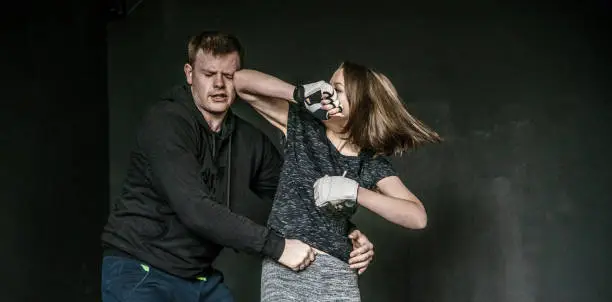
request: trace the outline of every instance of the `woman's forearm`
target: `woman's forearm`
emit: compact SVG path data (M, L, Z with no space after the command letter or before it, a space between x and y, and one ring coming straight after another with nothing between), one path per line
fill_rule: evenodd
M388 196L360 187L358 190L357 200L359 204L378 214L389 221L404 227L412 229L421 229L426 227L427 223L427 215L423 206L416 202Z
M295 86L288 83L275 77L255 70L243 69L234 73L234 82L235 88L238 94L248 94L274 98L280 99L284 99L289 101L293 99L293 93Z

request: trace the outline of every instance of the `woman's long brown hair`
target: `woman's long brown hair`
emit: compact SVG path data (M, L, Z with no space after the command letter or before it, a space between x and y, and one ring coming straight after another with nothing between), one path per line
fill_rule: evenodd
M350 62L344 62L341 66L344 75L345 89L350 105L349 119L343 131L348 135L348 141L362 149L369 150L378 155L397 155L427 143L436 143L442 141L441 137L422 122L410 114L398 94L396 89L387 77L378 72L361 65Z

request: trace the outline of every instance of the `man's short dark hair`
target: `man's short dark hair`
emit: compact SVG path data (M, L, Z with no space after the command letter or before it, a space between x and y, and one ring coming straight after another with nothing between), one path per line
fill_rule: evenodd
M205 53L209 53L214 56L225 55L235 52L237 52L239 56L239 70L242 65L243 67L244 57L243 48L237 37L231 34L218 31L204 31L190 38L188 45L188 63L192 65L194 64L197 54L200 49Z

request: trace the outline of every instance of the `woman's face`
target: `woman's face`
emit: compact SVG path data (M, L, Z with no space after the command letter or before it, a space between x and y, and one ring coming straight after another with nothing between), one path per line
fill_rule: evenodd
M334 120L341 119L345 120L349 118L348 117L350 110L350 106L349 101L345 92L345 86L343 70L342 68L338 68L334 73L331 78L330 83L334 88L337 94L338 100L342 107L342 111L343 112L339 113L337 108L330 110L330 120Z

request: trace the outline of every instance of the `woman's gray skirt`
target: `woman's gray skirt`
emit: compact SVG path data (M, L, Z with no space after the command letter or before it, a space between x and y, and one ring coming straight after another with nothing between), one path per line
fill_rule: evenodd
M263 260L261 283L261 302L309 301L335 301L360 302L360 296L357 272L351 269L348 264L332 256L325 254L318 254L315 261L303 271L295 272L288 268L270 259Z

